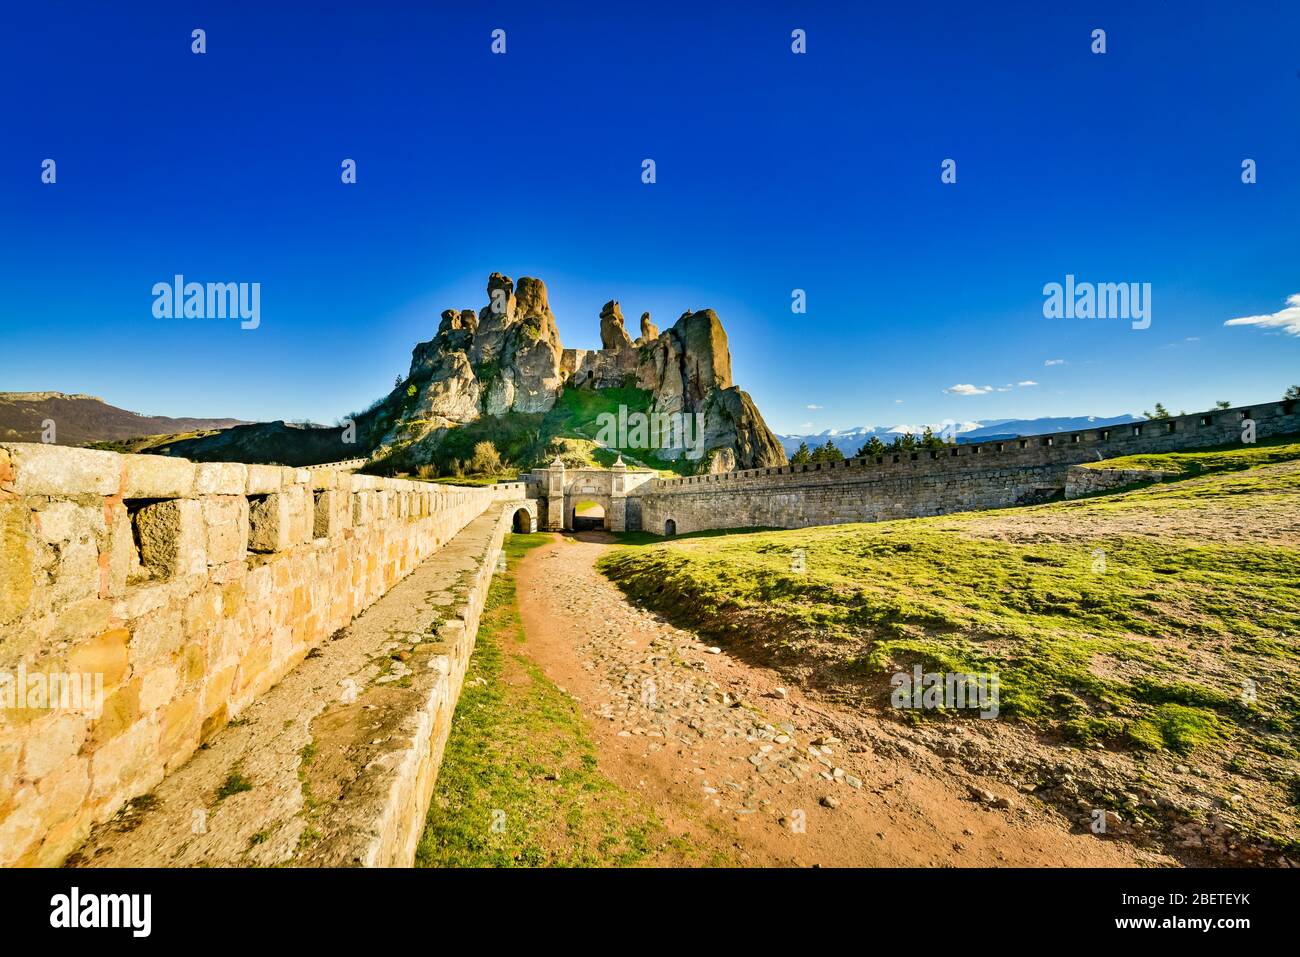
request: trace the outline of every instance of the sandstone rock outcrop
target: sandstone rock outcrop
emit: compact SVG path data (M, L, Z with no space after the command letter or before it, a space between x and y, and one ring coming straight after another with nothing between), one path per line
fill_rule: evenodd
M652 412L701 414L703 425L703 470L724 471L780 465L786 462L784 451L765 423L750 396L733 384L728 339L717 314L711 309L684 313L675 325L641 348L637 383L654 394Z
M641 317L640 324L641 337L637 344L648 342L658 337L659 333L659 329L651 320L651 314L648 312L644 312Z
M690 446L651 449L652 457L675 458L689 451L700 469L722 470L784 464L785 454L748 395L733 385L727 334L712 309L685 312L673 327L660 334L647 312L640 317L640 336L634 344L626 329L620 305L613 299L603 305L599 319L601 350L564 350L542 280L523 276L518 281L494 272L487 281L488 304L479 310L445 310L436 337L415 347L409 374L378 407L383 433L376 446L376 455L401 450L408 465L432 461L445 433L486 416L546 413L566 388L599 389L635 386L650 392L650 412L693 416Z
M600 316L600 331L603 350L609 350L620 351L631 347L632 342L624 324L624 320L618 301L611 300L603 306Z

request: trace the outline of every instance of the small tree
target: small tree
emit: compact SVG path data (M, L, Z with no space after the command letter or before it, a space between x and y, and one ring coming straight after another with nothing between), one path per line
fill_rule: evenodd
M811 460L811 454L806 441L802 441L798 448L790 460L791 465L800 465L809 463Z
M810 462L816 462L844 461L844 454L834 445L832 440L828 439L824 445L819 447L811 453Z
M1162 403L1157 402L1155 405L1155 410L1154 414L1150 412L1144 411L1143 416L1149 420L1170 419L1169 413Z
M1284 395L1284 401L1292 402L1295 401L1300 401L1300 385L1291 385L1286 391Z
M876 436L872 436L870 440L857 451L856 457L863 457L883 455L887 450L885 444Z
M469 463L468 467L471 474L486 475L494 475L501 471L503 464L499 452L491 441L484 440L475 444L473 455Z
M917 447L917 441L916 436L909 432L901 436L896 436L890 446L891 450L897 452L908 452L915 451Z
M943 439L935 435L928 425L924 430L922 438L920 443L920 447L927 450L941 450L946 448L946 444Z
M1227 400L1218 400L1215 404L1215 408L1221 410L1225 410L1231 408L1231 402Z

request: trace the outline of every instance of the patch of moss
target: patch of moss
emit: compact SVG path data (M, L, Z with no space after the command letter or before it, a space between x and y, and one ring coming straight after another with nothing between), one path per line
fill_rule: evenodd
M218 803L235 794L252 790L253 786L251 781L244 777L240 769L236 767L231 770L227 778L218 789L216 796Z

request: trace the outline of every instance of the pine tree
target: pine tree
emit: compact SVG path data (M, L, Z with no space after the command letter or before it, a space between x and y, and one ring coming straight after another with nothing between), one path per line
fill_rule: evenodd
M819 447L811 453L810 462L818 462L844 461L843 453L834 445L832 440L828 439L825 445Z
M811 460L811 454L806 441L800 443L799 447L789 461L793 465L808 464Z
M866 457L883 455L887 450L887 446L876 436L872 436L870 440L857 451L856 457Z

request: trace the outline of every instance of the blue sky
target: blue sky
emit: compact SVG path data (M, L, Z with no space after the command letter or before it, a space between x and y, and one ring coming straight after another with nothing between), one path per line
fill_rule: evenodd
M1173 410L1274 399L1300 377L1300 336L1278 327L1223 325L1230 318L1275 313L1300 289L1300 5L1279 3L926 4L910 11L863 4L210 3L9 5L0 17L0 390L85 391L143 413L332 420L377 398L407 369L412 345L433 335L442 308L481 307L489 271L544 278L565 346L597 347L600 304L617 297L632 325L648 309L662 328L688 308L715 307L730 334L735 374L776 430L1138 411L1160 400ZM153 318L151 287L178 272L193 280L261 282L261 327ZM1152 324L1043 318L1043 286L1070 273L1085 281L1152 283ZM357 185L339 182L344 157L358 161ZM194 27L207 30L207 54L189 52ZM57 160L57 184L40 183L42 159ZM506 29L507 54L490 53L492 29ZM807 30L808 53L790 52L792 29ZM1107 30L1107 53L1090 53L1092 29ZM792 289L807 290L808 313L791 313ZM1242 159L1258 162L1258 183L1241 183ZM957 183L940 183L940 163L956 159ZM641 183L642 159L656 160L657 183ZM970 396L944 391L962 383L996 391Z

